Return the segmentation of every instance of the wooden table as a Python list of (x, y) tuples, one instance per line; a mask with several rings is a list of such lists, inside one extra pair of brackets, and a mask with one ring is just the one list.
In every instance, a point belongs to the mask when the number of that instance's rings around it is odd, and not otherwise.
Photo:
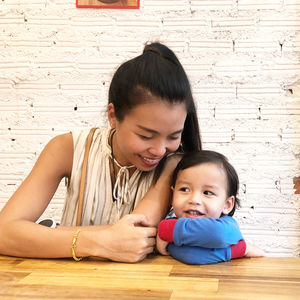
[(153, 256), (138, 264), (115, 263), (92, 258), (77, 262), (70, 259), (28, 259), (0, 256), (0, 299), (149, 299), (256, 299), (300, 299), (300, 258), (245, 258), (217, 264), (200, 266), (191, 266), (183, 264), (169, 257)]

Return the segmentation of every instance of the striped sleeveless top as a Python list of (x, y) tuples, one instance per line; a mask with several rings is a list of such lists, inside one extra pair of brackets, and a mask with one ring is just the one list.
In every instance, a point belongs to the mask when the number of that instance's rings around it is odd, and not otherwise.
[[(111, 148), (108, 142), (110, 132), (110, 128), (97, 128), (94, 135), (89, 155), (83, 208), (82, 223), (83, 226), (96, 225), (101, 225), (114, 224), (123, 216), (131, 212), (133, 208), (133, 202), (136, 205), (143, 197), (149, 189), (152, 183), (154, 171), (148, 172), (143, 172), (139, 170), (135, 170), (129, 180), (129, 199), (128, 203), (122, 204), (119, 209), (113, 200), (112, 189), (112, 182), (110, 171)], [(77, 203), (79, 191), (79, 187), (86, 140), (90, 130), (88, 129), (81, 131), (76, 131), (72, 132), (74, 146), (74, 150), (72, 172), (66, 195), (61, 222), (61, 225), (68, 226), (75, 226), (77, 214)]]

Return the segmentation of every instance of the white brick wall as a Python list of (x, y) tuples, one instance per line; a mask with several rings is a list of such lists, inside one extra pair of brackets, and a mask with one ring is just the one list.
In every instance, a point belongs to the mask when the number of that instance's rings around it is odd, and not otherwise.
[[(1, 0), (0, 8), (0, 209), (29, 172), (45, 144), (55, 135), (77, 128), (105, 125), (108, 86), (115, 68), (124, 60), (140, 54), (146, 41), (160, 40), (170, 46), (178, 55), (189, 75), (198, 109), (204, 148), (217, 150), (227, 155), (238, 171), (241, 182), (240, 196), (243, 206), (236, 214), (246, 239), (262, 247), (272, 256), (300, 256), (300, 195), (294, 195), (293, 177), (299, 176), (300, 114), (299, 45), (299, 0), (214, 0), (209, 1), (193, 0), (141, 0), (140, 10), (75, 9), (75, 0), (60, 1), (56, 0)], [(44, 216), (60, 217), (65, 191), (63, 181)]]

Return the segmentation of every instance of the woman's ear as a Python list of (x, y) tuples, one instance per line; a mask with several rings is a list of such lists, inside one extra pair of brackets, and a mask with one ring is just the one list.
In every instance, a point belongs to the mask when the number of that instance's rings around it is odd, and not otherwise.
[(108, 106), (108, 118), (111, 128), (114, 129), (116, 128), (116, 120), (115, 109), (113, 103), (109, 103)]
[(222, 213), (224, 215), (228, 215), (233, 208), (235, 203), (235, 197), (233, 196), (229, 196), (231, 197), (228, 197), (225, 201), (224, 207)]

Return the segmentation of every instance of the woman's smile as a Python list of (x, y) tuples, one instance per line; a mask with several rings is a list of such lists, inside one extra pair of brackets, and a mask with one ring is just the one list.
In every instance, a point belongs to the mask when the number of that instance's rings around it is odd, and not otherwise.
[(153, 159), (141, 156), (140, 156), (144, 164), (152, 167), (157, 165), (160, 162), (161, 158), (157, 158)]

